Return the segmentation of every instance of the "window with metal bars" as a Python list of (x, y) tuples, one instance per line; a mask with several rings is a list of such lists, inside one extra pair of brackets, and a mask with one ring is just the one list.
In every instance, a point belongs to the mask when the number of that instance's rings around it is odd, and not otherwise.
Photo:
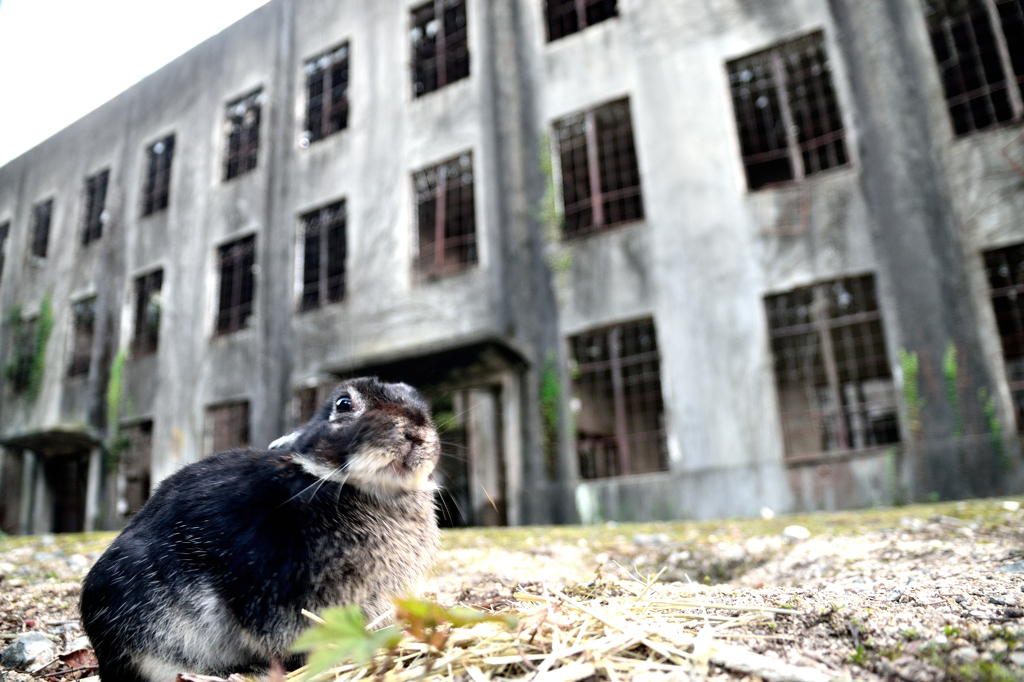
[(48, 199), (33, 206), (33, 211), (31, 252), (33, 256), (40, 258), (45, 258), (47, 253), (53, 206), (53, 199)]
[(94, 337), (96, 308), (96, 297), (90, 297), (73, 304), (74, 327), (71, 357), (68, 368), (68, 376), (75, 376), (87, 374), (90, 368)]
[(554, 127), (562, 183), (564, 215), (564, 237), (569, 238), (582, 236), (643, 218), (643, 207), (638, 166), (628, 99), (621, 99), (591, 110), (570, 115), (555, 122)]
[(754, 190), (767, 186), (801, 179), (848, 163), (844, 129), (834, 90), (822, 31), (818, 31), (726, 63), (748, 188)]
[(828, 452), (858, 450), (899, 442), (895, 389), (890, 369), (873, 275), (864, 275), (800, 288), (765, 298), (786, 457), (795, 458)]
[(249, 236), (228, 244), (219, 248), (219, 275), (220, 280), (216, 329), (216, 334), (227, 334), (246, 327), (253, 312), (255, 284), (254, 268), (255, 262), (255, 236)]
[(957, 136), (1024, 118), (1024, 0), (924, 0), (924, 10), (952, 123)]
[(318, 410), (326, 401), (337, 384), (333, 381), (299, 388), (293, 391), (292, 410), (291, 416), (293, 428), (301, 425), (311, 420)]
[(135, 326), (133, 342), (133, 356), (138, 357), (152, 354), (157, 351), (161, 316), (161, 293), (163, 274), (162, 270), (158, 270), (135, 279), (136, 296), (135, 319)]
[(227, 146), (224, 169), (225, 182), (257, 168), (261, 106), (263, 99), (261, 89), (251, 94), (227, 105), (225, 126), (227, 137)]
[(92, 241), (99, 239), (102, 235), (102, 228), (104, 220), (105, 202), (109, 174), (109, 170), (104, 170), (86, 180), (86, 197), (85, 212), (83, 218), (82, 245), (86, 246)]
[(985, 267), (990, 286), (992, 303), (1000, 336), (1007, 377), (1016, 415), (1018, 429), (1024, 431), (1024, 243), (984, 252)]
[(0, 224), (0, 278), (2, 278), (7, 254), (9, 232), (10, 232), (10, 221), (6, 221)]
[(572, 408), (575, 413), (577, 450), (580, 476), (589, 479), (668, 470), (668, 465), (660, 375), (660, 361), (653, 320), (645, 319), (577, 335), (569, 339), (572, 382)]
[(477, 262), (472, 154), (468, 153), (414, 174), (413, 178), (417, 207), (418, 247), (417, 270), (421, 276), (433, 277), (459, 271)]
[(346, 128), (348, 119), (349, 45), (345, 43), (331, 51), (308, 61), (305, 66), (307, 99), (306, 116), (306, 129), (299, 143), (304, 147), (313, 142)]
[(143, 216), (147, 216), (156, 212), (167, 208), (169, 201), (169, 190), (171, 175), (171, 167), (175, 144), (175, 135), (170, 135), (152, 145), (147, 149), (147, 173), (143, 191)]
[(549, 42), (582, 30), (587, 27), (617, 16), (617, 0), (547, 0), (545, 7)]
[(131, 516), (138, 512), (150, 496), (151, 487), (152, 437), (153, 423), (150, 419), (138, 423), (122, 427), (121, 431), (127, 437), (129, 445), (123, 461), (125, 481), (125, 489), (126, 515)]
[(412, 9), (411, 27), (413, 96), (420, 97), (470, 75), (470, 57), (468, 47), (467, 20), (465, 0), (435, 0)]
[(346, 206), (343, 200), (301, 216), (303, 230), (300, 268), (303, 273), (303, 287), (299, 308), (304, 311), (342, 300), (345, 294), (346, 274), (345, 268), (346, 250)]
[(204, 454), (209, 455), (237, 448), (247, 447), (249, 443), (249, 401), (238, 401), (207, 407), (206, 411), (204, 433)]

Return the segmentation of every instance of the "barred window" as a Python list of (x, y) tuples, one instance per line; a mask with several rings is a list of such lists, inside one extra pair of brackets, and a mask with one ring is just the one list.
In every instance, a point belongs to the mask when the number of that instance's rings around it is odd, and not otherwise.
[(412, 9), (412, 27), (410, 32), (413, 62), (412, 71), (414, 97), (420, 97), (470, 75), (470, 59), (468, 47), (466, 5), (465, 0), (434, 0)]
[(219, 265), (220, 281), (216, 330), (217, 334), (227, 334), (246, 327), (253, 312), (255, 281), (253, 269), (255, 262), (255, 236), (248, 236), (219, 248)]
[(581, 477), (588, 479), (668, 470), (668, 465), (660, 375), (660, 361), (653, 320), (646, 319), (581, 334), (569, 339), (572, 376), (572, 408), (575, 414), (577, 449)]
[(727, 67), (746, 178), (749, 190), (804, 178), (848, 163), (844, 129), (834, 90), (822, 31), (818, 31), (745, 57), (728, 62)]
[(2, 278), (7, 253), (9, 232), (10, 232), (10, 222), (8, 221), (0, 223), (0, 278)]
[(225, 161), (225, 181), (235, 178), (256, 168), (258, 155), (261, 106), (263, 98), (261, 91), (257, 91), (232, 103), (227, 106), (227, 119), (225, 124), (227, 137), (227, 151)]
[(150, 496), (151, 486), (152, 438), (153, 423), (150, 419), (136, 424), (122, 427), (122, 433), (127, 437), (129, 445), (124, 461), (126, 515), (131, 516), (138, 512)]
[(332, 381), (299, 388), (293, 390), (291, 412), (291, 422), (293, 426), (299, 426), (311, 420), (322, 405), (327, 401), (336, 385), (336, 381)]
[(248, 401), (238, 401), (208, 407), (206, 411), (204, 434), (204, 448), (206, 456), (232, 449), (247, 447), (249, 443), (249, 428), (250, 410)]
[(639, 173), (628, 99), (622, 99), (585, 112), (574, 114), (555, 122), (554, 127), (561, 173), (565, 219), (564, 234), (568, 238), (589, 234), (642, 218), (643, 212)]
[(824, 452), (857, 450), (899, 442), (895, 389), (890, 369), (873, 275), (866, 275), (803, 287), (765, 298), (786, 455), (790, 457), (819, 454)]
[(31, 253), (36, 257), (43, 258), (47, 257), (48, 244), (51, 222), (53, 203), (53, 199), (48, 199), (34, 205), (33, 210)]
[(932, 44), (954, 129), (957, 135), (963, 135), (1024, 117), (1024, 0), (924, 0), (924, 7)]
[(1024, 243), (983, 253), (991, 292), (991, 297), (1002, 346), (1007, 378), (1016, 413), (1018, 429), (1024, 430)]
[(548, 40), (553, 41), (584, 29), (589, 26), (617, 16), (617, 0), (547, 0), (545, 8), (548, 30)]
[(161, 315), (161, 293), (163, 273), (161, 269), (143, 276), (139, 277), (135, 280), (136, 297), (135, 318), (135, 326), (133, 342), (133, 356), (140, 357), (157, 352)]
[(70, 362), (68, 368), (68, 376), (87, 374), (90, 368), (95, 327), (96, 305), (96, 297), (92, 297), (73, 304), (74, 326), (74, 335)]
[(320, 140), (347, 127), (349, 107), (348, 96), (349, 70), (349, 47), (346, 43), (333, 50), (307, 62), (305, 66), (307, 99), (306, 118), (306, 129), (300, 142), (304, 148), (311, 142)]
[(417, 208), (418, 244), (417, 271), (424, 276), (438, 276), (461, 270), (477, 262), (472, 156), (470, 152), (417, 173), (413, 177)]
[(39, 340), (37, 336), (38, 316), (27, 319), (12, 316), (10, 336), (12, 342), (4, 372), (6, 378), (10, 380), (14, 392), (20, 394), (27, 390), (33, 378), (33, 372), (44, 368), (36, 366), (36, 356), (39, 346)]
[(86, 246), (92, 241), (99, 239), (102, 235), (102, 229), (105, 218), (105, 203), (109, 174), (109, 170), (104, 170), (86, 180), (86, 199), (85, 212), (83, 218), (82, 245)]
[(341, 201), (303, 215), (301, 219), (303, 224), (303, 240), (301, 269), (303, 273), (303, 285), (300, 310), (310, 310), (328, 303), (341, 301), (345, 295), (346, 273), (345, 269), (346, 251), (346, 204)]
[(175, 142), (175, 135), (170, 135), (149, 147), (147, 151), (147, 173), (143, 191), (143, 216), (147, 216), (168, 207), (169, 200), (169, 189), (171, 174), (171, 166), (174, 152)]

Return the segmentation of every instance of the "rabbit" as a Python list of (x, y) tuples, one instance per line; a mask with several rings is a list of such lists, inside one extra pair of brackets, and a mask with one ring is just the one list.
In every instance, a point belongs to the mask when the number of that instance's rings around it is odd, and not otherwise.
[(431, 565), (439, 543), (432, 476), (441, 449), (427, 404), (411, 386), (361, 378), (342, 382), (310, 422), (274, 442), (270, 450), (238, 449), (216, 454), (185, 467), (164, 481), (85, 577), (81, 597), (82, 622), (98, 657), (101, 682), (172, 682), (179, 671), (224, 677), (233, 672), (262, 673), (277, 661), (292, 670), (302, 664), (302, 657), (289, 652), (290, 644), (311, 623), (301, 612), (357, 603), (369, 621), (389, 619), (392, 597), (413, 589)]

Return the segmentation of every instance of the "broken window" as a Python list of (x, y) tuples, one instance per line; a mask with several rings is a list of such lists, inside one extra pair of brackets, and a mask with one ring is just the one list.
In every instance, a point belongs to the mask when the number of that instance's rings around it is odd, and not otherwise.
[(956, 134), (960, 135), (1024, 117), (1024, 1), (1020, 0), (924, 0), (925, 11), (932, 43), (945, 93), (947, 104)]
[(346, 128), (348, 119), (349, 46), (345, 43), (339, 47), (305, 63), (307, 99), (306, 120), (306, 130), (302, 138), (303, 146)]
[(125, 515), (130, 516), (138, 512), (150, 496), (151, 485), (152, 437), (153, 423), (150, 419), (122, 428), (122, 433), (127, 436), (128, 448), (123, 462), (125, 479), (125, 500), (126, 504)]
[(346, 204), (340, 201), (302, 216), (303, 232), (302, 265), (303, 285), (300, 309), (305, 310), (319, 307), (327, 303), (341, 301), (345, 293), (346, 223)]
[(236, 448), (241, 448), (249, 446), (249, 401), (237, 401), (208, 407), (206, 413), (204, 435), (205, 454), (209, 455)]
[(84, 247), (92, 241), (99, 239), (102, 235), (102, 229), (104, 218), (106, 194), (109, 174), (109, 170), (104, 170), (86, 180), (86, 204), (82, 237), (82, 243)]
[(639, 173), (628, 99), (622, 99), (585, 112), (573, 114), (554, 123), (562, 181), (564, 216), (564, 236), (570, 239), (643, 218), (643, 210)]
[(10, 222), (8, 221), (0, 224), (0, 278), (2, 278), (7, 253), (9, 232), (10, 230)]
[(74, 303), (72, 307), (74, 319), (73, 341), (70, 362), (68, 368), (68, 376), (74, 376), (87, 374), (90, 368), (95, 327), (96, 305), (96, 297), (91, 297)]
[(873, 276), (865, 275), (800, 288), (765, 298), (786, 457), (796, 457), (834, 451), (857, 450), (899, 442), (895, 389), (891, 374)]
[(412, 26), (410, 34), (412, 44), (414, 97), (419, 97), (470, 75), (470, 61), (468, 47), (466, 5), (465, 0), (434, 0), (412, 9)]
[(572, 382), (572, 408), (575, 414), (577, 447), (580, 476), (587, 479), (662, 471), (668, 469), (660, 375), (660, 359), (653, 320), (646, 319), (578, 335), (569, 339)]
[(753, 190), (769, 185), (796, 180), (848, 163), (843, 125), (833, 86), (822, 32), (819, 31), (727, 63), (727, 67), (748, 189)]
[(219, 248), (219, 265), (220, 281), (216, 327), (216, 334), (226, 334), (246, 327), (253, 311), (255, 278), (253, 270), (255, 263), (255, 236), (251, 235), (228, 244)]
[(135, 326), (133, 342), (133, 356), (138, 357), (155, 353), (158, 347), (159, 332), (161, 316), (161, 291), (163, 274), (161, 269), (140, 277), (135, 280), (136, 295)]
[(261, 91), (257, 91), (228, 105), (226, 126), (227, 138), (227, 151), (225, 161), (225, 180), (229, 180), (255, 169), (257, 164), (261, 106), (263, 99)]
[(53, 203), (53, 199), (48, 199), (33, 206), (33, 225), (31, 249), (32, 255), (41, 258), (47, 257), (48, 243), (52, 213)]
[(461, 270), (477, 262), (472, 157), (470, 152), (415, 174), (413, 179), (417, 206), (418, 248), (417, 269), (422, 276), (437, 276)]
[(143, 217), (167, 208), (169, 201), (169, 189), (175, 141), (174, 135), (170, 135), (154, 144), (147, 150), (147, 173), (143, 191)]
[(986, 271), (991, 289), (991, 297), (1002, 346), (1007, 378), (1016, 414), (1018, 429), (1024, 430), (1024, 243), (984, 253)]
[(611, 18), (617, 15), (616, 0), (547, 0), (545, 8), (548, 30), (548, 40), (553, 41), (584, 29), (589, 26)]

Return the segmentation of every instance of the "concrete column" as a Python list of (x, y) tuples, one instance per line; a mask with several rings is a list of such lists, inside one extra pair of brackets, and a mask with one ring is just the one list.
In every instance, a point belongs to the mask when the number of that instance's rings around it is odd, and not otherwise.
[(53, 526), (53, 503), (52, 492), (48, 488), (44, 461), (42, 457), (37, 456), (35, 462), (36, 474), (34, 478), (33, 509), (31, 519), (30, 534), (40, 534), (50, 532)]
[(503, 483), (504, 474), (501, 447), (498, 402), (496, 392), (490, 388), (466, 390), (469, 406), (467, 421), (467, 439), (470, 456), (469, 489), (472, 511), (472, 521), (478, 525), (499, 525), (502, 520), (505, 495)]
[(26, 449), (23, 453), (23, 468), (21, 489), (22, 493), (19, 512), (18, 533), (23, 535), (32, 533), (33, 499), (34, 495), (37, 460), (36, 454)]
[(102, 449), (97, 446), (92, 449), (89, 456), (87, 478), (84, 531), (90, 532), (98, 529), (97, 522), (100, 505), (100, 499), (102, 468)]
[(505, 471), (505, 489), (506, 523), (511, 526), (521, 524), (520, 497), (522, 487), (523, 473), (522, 469), (521, 396), (520, 388), (521, 376), (514, 372), (507, 372), (502, 375), (501, 394), (502, 434)]

